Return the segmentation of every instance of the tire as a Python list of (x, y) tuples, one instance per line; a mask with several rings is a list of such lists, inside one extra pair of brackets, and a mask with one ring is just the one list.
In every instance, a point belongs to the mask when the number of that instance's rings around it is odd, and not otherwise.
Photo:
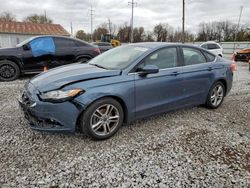
[(107, 139), (114, 135), (119, 129), (123, 123), (124, 115), (123, 109), (120, 103), (112, 98), (103, 98), (96, 101), (87, 108), (85, 112), (81, 115), (80, 120), (80, 127), (82, 132), (83, 132), (92, 138), (96, 140), (102, 140)]
[(91, 59), (86, 58), (79, 58), (76, 62), (86, 63)]
[(218, 81), (219, 82), (214, 83), (212, 87), (210, 89), (206, 102), (206, 107), (211, 109), (215, 109), (219, 107), (223, 102), (225, 96), (225, 92), (226, 93), (224, 84), (222, 82)]
[(15, 63), (11, 61), (7, 60), (3, 60), (1, 61), (0, 62), (0, 81), (12, 81), (16, 79), (20, 76), (20, 70), (19, 66)]

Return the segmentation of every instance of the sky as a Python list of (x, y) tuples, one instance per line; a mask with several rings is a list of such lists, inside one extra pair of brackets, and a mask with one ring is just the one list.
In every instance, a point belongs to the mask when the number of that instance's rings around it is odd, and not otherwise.
[[(70, 23), (72, 22), (74, 34), (77, 30), (82, 29), (86, 32), (90, 32), (90, 10), (92, 4), (93, 10), (93, 29), (94, 29), (103, 23), (108, 23), (108, 18), (110, 18), (111, 22), (119, 26), (127, 22), (129, 25), (131, 18), (131, 6), (127, 2), (133, 0), (7, 0), (0, 0), (0, 13), (6, 11), (13, 13), (16, 17), (17, 20), (22, 21), (24, 17), (34, 13), (43, 14), (45, 10), (48, 17), (52, 19), (54, 23), (61, 24), (70, 33)], [(202, 22), (221, 21), (228, 20), (237, 23), (239, 18), (240, 10), (240, 6), (243, 6), (243, 10), (241, 20), (241, 24), (246, 24), (250, 26), (250, 0), (185, 0), (186, 4), (185, 8), (186, 14), (186, 20), (185, 24), (188, 31), (196, 33), (198, 30), (198, 25)], [(134, 10), (134, 27), (143, 26), (147, 30), (152, 30), (155, 25), (159, 23), (167, 23), (175, 28), (181, 30), (182, 24), (182, 0), (134, 0), (137, 4)]]

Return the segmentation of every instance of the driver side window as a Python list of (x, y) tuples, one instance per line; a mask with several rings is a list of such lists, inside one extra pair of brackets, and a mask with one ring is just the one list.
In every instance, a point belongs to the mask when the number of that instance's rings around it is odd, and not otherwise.
[(177, 50), (175, 47), (172, 47), (168, 48), (164, 48), (152, 53), (152, 54), (145, 58), (142, 66), (150, 65), (154, 65), (158, 67), (160, 69), (172, 68), (177, 66)]
[(38, 38), (37, 38), (33, 40), (29, 43), (32, 53), (33, 56), (36, 57), (44, 55), (53, 54), (55, 53), (55, 47), (53, 39), (50, 37), (40, 37)]

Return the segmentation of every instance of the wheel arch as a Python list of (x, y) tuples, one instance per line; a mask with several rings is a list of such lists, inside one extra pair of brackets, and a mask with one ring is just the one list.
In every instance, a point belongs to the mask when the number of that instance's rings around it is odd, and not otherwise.
[(6, 60), (10, 61), (14, 63), (19, 67), (21, 73), (22, 71), (23, 73), (23, 66), (20, 59), (19, 59), (15, 57), (2, 57), (1, 59), (0, 57), (0, 62)]
[(228, 87), (227, 82), (224, 78), (219, 78), (221, 79), (216, 80), (213, 84), (217, 82), (221, 82), (224, 86), (225, 88), (225, 92), (227, 95), (227, 91)]
[(127, 106), (125, 102), (121, 97), (114, 95), (104, 95), (106, 96), (102, 96), (98, 98), (97, 98), (86, 105), (86, 106), (79, 114), (77, 118), (76, 125), (76, 129), (77, 131), (80, 130), (79, 128), (81, 116), (88, 107), (92, 104), (98, 100), (105, 98), (111, 98), (119, 102), (119, 103), (122, 107), (124, 114), (124, 118), (123, 122), (126, 123), (128, 122), (128, 110)]
[(77, 61), (82, 58), (86, 58), (90, 60), (90, 59), (94, 58), (92, 56), (88, 55), (80, 55), (76, 57), (75, 60), (76, 61)]

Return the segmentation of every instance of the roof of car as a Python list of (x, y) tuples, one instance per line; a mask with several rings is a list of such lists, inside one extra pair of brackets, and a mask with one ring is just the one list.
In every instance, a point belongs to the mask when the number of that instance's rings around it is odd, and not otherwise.
[(133, 45), (135, 46), (148, 48), (153, 49), (164, 47), (171, 46), (181, 46), (192, 47), (196, 47), (197, 49), (197, 46), (188, 44), (177, 43), (163, 42), (145, 42), (141, 43), (133, 43), (129, 45)]
[(207, 41), (201, 44), (205, 44), (210, 43), (214, 43), (219, 44), (215, 41)]
[(48, 37), (52, 37), (61, 38), (74, 40), (84, 43), (91, 45), (91, 44), (85, 41), (81, 40), (77, 38), (67, 37), (67, 36), (53, 35), (42, 35), (38, 36), (32, 37), (32, 39), (39, 38)]

